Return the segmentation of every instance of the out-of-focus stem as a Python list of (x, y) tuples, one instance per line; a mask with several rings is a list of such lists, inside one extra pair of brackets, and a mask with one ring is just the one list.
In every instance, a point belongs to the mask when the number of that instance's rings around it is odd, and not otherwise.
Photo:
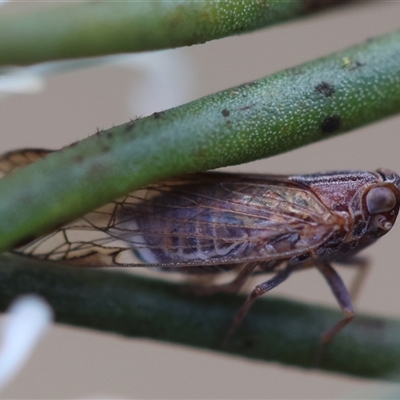
[(174, 1), (153, 0), (120, 2), (110, 1), (91, 1), (66, 5), (22, 13), (0, 15), (0, 64), (23, 65), (52, 60), (130, 52), (145, 51), (191, 45), (250, 31), (298, 17), (316, 10), (345, 2), (351, 0), (293, 0), (289, 1), (265, 0), (230, 0)]
[(2, 255), (0, 259), (0, 310), (5, 310), (13, 298), (24, 293), (36, 293), (44, 297), (54, 309), (56, 320), (62, 323), (106, 331), (137, 338), (145, 337), (218, 351), (249, 358), (273, 361), (309, 368), (317, 368), (366, 377), (397, 381), (400, 370), (400, 321), (391, 319), (357, 314), (356, 318), (326, 347), (319, 365), (315, 364), (321, 333), (340, 319), (343, 315), (338, 311), (309, 304), (268, 297), (257, 301), (246, 318), (243, 324), (233, 336), (229, 345), (223, 348), (222, 342), (234, 315), (244, 300), (244, 296), (222, 295), (202, 298), (194, 296), (185, 286), (145, 278), (122, 272), (73, 268), (27, 259), (13, 255)]

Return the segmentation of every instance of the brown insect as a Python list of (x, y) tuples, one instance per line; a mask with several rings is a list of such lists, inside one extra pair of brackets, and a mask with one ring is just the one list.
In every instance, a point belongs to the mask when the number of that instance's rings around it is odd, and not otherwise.
[[(56, 260), (76, 265), (107, 266), (111, 265), (154, 266), (169, 270), (189, 272), (196, 274), (236, 270), (238, 275), (228, 284), (206, 288), (204, 292), (212, 293), (221, 291), (238, 292), (249, 276), (259, 272), (275, 272), (275, 276), (254, 288), (236, 316), (230, 334), (238, 326), (256, 299), (284, 281), (292, 272), (316, 266), (324, 276), (344, 313), (344, 318), (324, 333), (321, 339), (322, 343), (328, 342), (353, 318), (354, 312), (350, 297), (340, 277), (331, 266), (332, 262), (364, 267), (364, 262), (356, 254), (392, 229), (398, 213), (400, 201), (400, 177), (392, 171), (380, 169), (375, 172), (347, 171), (288, 176), (213, 173), (211, 172), (192, 175), (153, 184), (129, 194), (61, 228), (49, 235), (38, 239), (15, 250), (25, 255), (46, 260)], [(8, 173), (48, 154), (43, 150), (24, 150), (6, 154), (0, 161), (0, 172)]]

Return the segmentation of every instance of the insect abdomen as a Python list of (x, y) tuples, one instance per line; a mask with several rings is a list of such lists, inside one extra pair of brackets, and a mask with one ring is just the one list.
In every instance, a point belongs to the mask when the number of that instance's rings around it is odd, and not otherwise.
[(202, 209), (194, 208), (190, 209), (184, 208), (175, 208), (177, 209), (157, 210), (149, 215), (136, 218), (136, 222), (142, 239), (146, 244), (147, 250), (142, 252), (138, 246), (135, 252), (144, 262), (156, 263), (190, 263), (224, 257), (232, 259), (239, 259), (251, 251), (252, 244), (247, 240), (248, 234), (245, 228), (240, 228), (238, 221), (229, 221), (222, 215), (216, 215), (209, 208)]

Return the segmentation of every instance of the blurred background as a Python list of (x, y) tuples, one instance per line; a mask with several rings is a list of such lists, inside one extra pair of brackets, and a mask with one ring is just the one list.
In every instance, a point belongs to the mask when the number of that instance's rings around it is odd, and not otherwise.
[[(57, 149), (93, 134), (98, 128), (103, 129), (219, 91), (331, 53), (399, 28), (400, 3), (395, 1), (379, 1), (347, 6), (257, 32), (190, 47), (127, 58), (112, 66), (107, 62), (82, 69), (73, 69), (61, 74), (50, 74), (46, 82), (34, 81), (27, 83), (28, 94), (5, 92), (0, 93), (0, 151), (5, 152), (16, 148), (37, 147)], [(20, 374), (1, 394), (5, 398), (300, 398), (380, 398), (396, 389), (395, 385), (243, 359), (149, 340), (137, 340), (54, 324)], [(265, 173), (303, 173), (337, 169), (374, 169), (384, 167), (400, 172), (400, 138), (399, 133), (400, 117), (395, 117), (338, 137), (262, 161), (228, 168), (234, 171), (247, 171)], [(400, 227), (399, 222), (388, 235), (366, 252), (371, 257), (372, 267), (355, 310), (400, 318), (400, 262), (396, 252), (399, 245)], [(293, 276), (271, 294), (337, 307), (328, 287), (316, 270), (309, 270)], [(0, 8), (0, 12), (7, 13), (39, 5), (9, 3)], [(348, 283), (352, 277), (352, 271), (338, 270)]]

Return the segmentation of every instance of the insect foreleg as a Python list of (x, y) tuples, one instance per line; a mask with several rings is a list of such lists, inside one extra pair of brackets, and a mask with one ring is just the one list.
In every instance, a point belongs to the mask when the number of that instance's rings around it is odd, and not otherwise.
[(325, 278), (329, 285), (338, 303), (344, 314), (344, 318), (337, 323), (322, 334), (320, 340), (321, 344), (324, 345), (330, 341), (338, 332), (352, 320), (354, 316), (354, 312), (350, 296), (342, 280), (335, 270), (327, 263), (317, 263), (317, 267), (321, 272)]
[(281, 283), (286, 280), (293, 271), (293, 265), (288, 265), (285, 269), (279, 272), (271, 279), (267, 281), (256, 286), (251, 292), (244, 303), (235, 316), (224, 340), (224, 345), (226, 345), (234, 332), (238, 327), (241, 323), (256, 299), (280, 284)]

